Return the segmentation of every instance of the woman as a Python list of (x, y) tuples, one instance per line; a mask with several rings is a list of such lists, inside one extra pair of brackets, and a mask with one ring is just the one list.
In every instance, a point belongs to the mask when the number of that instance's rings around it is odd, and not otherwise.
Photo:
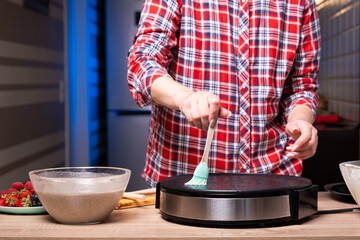
[(208, 126), (218, 120), (209, 158), (209, 172), (235, 172), (301, 175), (302, 169), (302, 160), (314, 155), (317, 144), (317, 130), (312, 126), (318, 102), (317, 92), (318, 87), (317, 74), (319, 69), (320, 47), (320, 34), (319, 23), (314, 1), (310, 0), (287, 1), (249, 0), (146, 0), (143, 6), (139, 28), (128, 56), (129, 63), (128, 80), (130, 91), (140, 108), (152, 103), (152, 110), (145, 168), (142, 175), (151, 186), (169, 176), (192, 173), (199, 162), (204, 148)]

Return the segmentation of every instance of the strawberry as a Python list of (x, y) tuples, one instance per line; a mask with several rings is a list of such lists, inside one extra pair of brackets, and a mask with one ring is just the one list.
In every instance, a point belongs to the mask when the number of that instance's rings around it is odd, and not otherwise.
[(7, 194), (7, 190), (1, 190), (0, 193), (0, 198), (4, 196), (3, 195)]
[(14, 182), (12, 185), (12, 187), (19, 191), (24, 188), (24, 184), (21, 182)]
[(24, 198), (28, 198), (27, 197), (29, 194), (31, 198), (31, 194), (32, 195), (30, 191), (26, 189), (21, 189), (23, 190), (20, 190), (18, 199), (19, 198), (20, 199)]
[(14, 188), (9, 188), (7, 192), (9, 194), (13, 195), (18, 196), (18, 191)]
[(4, 198), (0, 198), (0, 206), (8, 206), (7, 202), (6, 204), (6, 199)]
[(18, 205), (19, 200), (16, 196), (9, 194), (7, 195), (6, 195), (5, 199), (7, 204), (11, 207), (14, 207)]
[(24, 186), (25, 186), (26, 189), (30, 191), (32, 188), (33, 190), (33, 187), (31, 181), (27, 181)]
[(25, 207), (23, 205), (23, 201), (22, 200), (18, 200), (15, 207)]
[(35, 194), (35, 190), (33, 189), (30, 190), (31, 195)]
[(31, 197), (30, 195), (26, 195), (28, 196), (26, 197), (21, 198), (17, 204), (17, 207), (32, 207), (32, 202)]

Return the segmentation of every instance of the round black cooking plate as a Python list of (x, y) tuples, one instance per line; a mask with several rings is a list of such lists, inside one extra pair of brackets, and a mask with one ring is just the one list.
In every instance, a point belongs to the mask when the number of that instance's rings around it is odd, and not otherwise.
[(260, 174), (245, 174), (215, 173), (213, 174), (209, 174), (208, 181), (206, 186), (189, 186), (183, 185), (193, 177), (193, 175), (187, 175), (175, 176), (165, 179), (160, 182), (161, 191), (180, 195), (189, 196), (212, 197), (246, 197), (250, 196), (254, 197), (259, 196), (269, 196), (283, 194), (287, 194), (289, 191), (301, 189), (311, 186), (312, 184), (311, 180), (306, 178), (286, 175)]

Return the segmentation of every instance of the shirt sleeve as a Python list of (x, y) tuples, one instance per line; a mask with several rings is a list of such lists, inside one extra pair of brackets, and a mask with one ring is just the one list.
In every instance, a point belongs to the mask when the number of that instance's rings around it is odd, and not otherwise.
[(285, 84), (283, 93), (285, 97), (284, 98), (285, 117), (287, 119), (290, 112), (296, 105), (302, 104), (308, 106), (313, 112), (315, 118), (319, 98), (317, 92), (319, 86), (318, 81), (318, 76), (320, 61), (320, 44), (321, 40), (319, 19), (314, 0), (305, 0), (304, 6), (302, 23), (299, 46), (296, 53), (292, 71), (290, 73)]
[(142, 8), (140, 21), (138, 31), (133, 40), (133, 44), (128, 53), (128, 83), (131, 94), (138, 105), (143, 107), (153, 102), (151, 96), (151, 84), (159, 77), (168, 75), (167, 69), (173, 58), (171, 50), (177, 45), (177, 39), (176, 34), (178, 30), (178, 26), (180, 21), (180, 12), (177, 0), (145, 0)]

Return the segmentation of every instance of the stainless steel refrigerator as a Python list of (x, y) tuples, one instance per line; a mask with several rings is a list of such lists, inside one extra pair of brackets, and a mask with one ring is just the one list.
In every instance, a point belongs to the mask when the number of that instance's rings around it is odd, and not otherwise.
[(127, 62), (126, 58), (133, 38), (137, 30), (137, 25), (143, 1), (144, 0), (107, 0), (105, 12), (106, 42), (106, 60), (107, 94), (108, 140), (108, 165), (131, 169), (132, 173), (127, 189), (129, 191), (150, 187), (140, 175), (145, 165), (146, 146), (148, 135), (148, 128), (150, 112), (150, 108), (141, 109), (136, 105), (129, 92), (127, 81)]

